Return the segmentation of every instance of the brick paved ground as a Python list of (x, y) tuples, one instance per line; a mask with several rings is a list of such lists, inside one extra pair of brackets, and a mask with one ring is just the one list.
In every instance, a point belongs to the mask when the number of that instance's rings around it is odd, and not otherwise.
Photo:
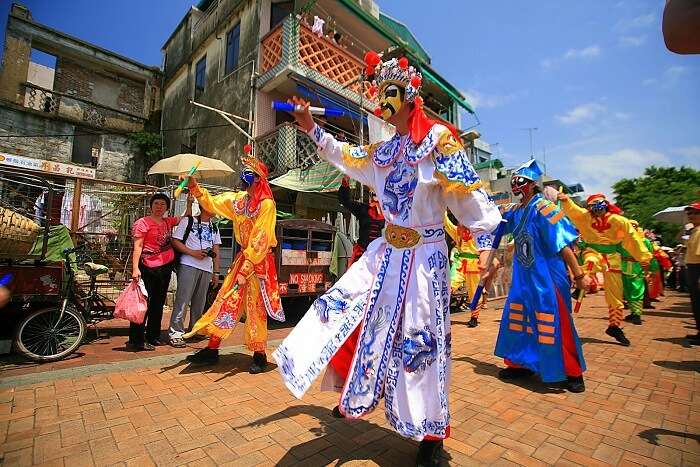
[[(295, 400), (283, 386), (275, 370), (254, 377), (245, 371), (250, 357), (241, 347), (229, 347), (226, 355), (216, 367), (195, 370), (181, 361), (182, 354), (160, 354), (154, 358), (120, 361), (101, 365), (59, 368), (41, 372), (45, 367), (4, 372), (0, 382), (0, 450), (5, 465), (194, 465), (324, 465), (329, 464), (412, 465), (417, 445), (390, 432), (379, 410), (363, 421), (349, 422), (333, 419), (329, 413), (337, 397), (313, 387), (302, 401)], [(700, 366), (698, 348), (690, 347), (682, 337), (693, 330), (686, 296), (673, 295), (646, 316), (644, 326), (625, 326), (633, 345), (627, 348), (614, 344), (603, 332), (607, 324), (602, 295), (590, 296), (576, 320), (588, 365), (586, 393), (572, 394), (531, 381), (514, 385), (495, 378), (501, 364), (492, 354), (500, 311), (482, 315), (482, 326), (469, 330), (464, 313), (453, 317), (453, 380), (451, 388), (452, 436), (446, 443), (445, 463), (456, 465), (700, 465)]]

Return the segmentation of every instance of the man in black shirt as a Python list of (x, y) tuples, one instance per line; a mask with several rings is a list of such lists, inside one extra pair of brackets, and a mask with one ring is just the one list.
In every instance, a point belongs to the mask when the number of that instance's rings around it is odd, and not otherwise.
[(343, 177), (338, 193), (338, 197), (339, 203), (354, 215), (359, 220), (359, 237), (357, 242), (354, 246), (352, 256), (348, 263), (348, 268), (363, 254), (369, 244), (375, 239), (381, 236), (385, 221), (375, 194), (370, 191), (370, 200), (369, 204), (364, 203), (351, 200), (349, 181), (349, 177)]

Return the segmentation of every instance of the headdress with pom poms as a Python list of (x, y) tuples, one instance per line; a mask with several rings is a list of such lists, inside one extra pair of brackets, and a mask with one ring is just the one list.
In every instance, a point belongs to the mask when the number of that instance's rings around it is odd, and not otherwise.
[(407, 58), (403, 57), (398, 59), (393, 58), (383, 62), (381, 56), (375, 52), (371, 51), (365, 54), (365, 61), (367, 78), (371, 83), (370, 91), (373, 95), (380, 89), (390, 84), (395, 84), (405, 88), (404, 102), (414, 102), (419, 95), (420, 90), (422, 83), (422, 78), (421, 74), (417, 69), (410, 65)]

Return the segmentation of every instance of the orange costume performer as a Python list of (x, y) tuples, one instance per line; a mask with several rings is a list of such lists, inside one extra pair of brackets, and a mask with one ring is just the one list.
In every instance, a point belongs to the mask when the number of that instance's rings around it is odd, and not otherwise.
[(242, 315), (246, 313), (245, 340), (248, 349), (254, 352), (251, 374), (262, 372), (267, 363), (265, 352), (267, 343), (267, 315), (279, 321), (285, 321), (279, 293), (274, 258), (271, 248), (277, 245), (275, 233), (276, 217), (276, 206), (267, 180), (268, 170), (265, 164), (252, 157), (245, 157), (241, 179), (246, 187), (245, 191), (227, 192), (214, 196), (191, 179), (189, 187), (201, 206), (208, 211), (231, 220), (236, 241), (241, 247), (229, 268), (227, 275), (213, 304), (184, 337), (189, 337), (197, 333), (210, 335), (209, 346), (188, 357), (189, 361), (197, 363), (215, 363), (218, 359), (218, 349), (222, 340), (229, 336)]

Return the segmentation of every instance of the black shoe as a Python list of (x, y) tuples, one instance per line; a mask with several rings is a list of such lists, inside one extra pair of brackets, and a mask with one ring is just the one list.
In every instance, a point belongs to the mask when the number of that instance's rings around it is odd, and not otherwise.
[(473, 328), (478, 326), (478, 322), (477, 318), (473, 317), (471, 317), (467, 324), (468, 327)]
[(148, 343), (139, 344), (135, 344), (128, 342), (127, 342), (125, 346), (126, 351), (133, 352), (150, 351), (154, 351), (155, 347)]
[(267, 366), (267, 361), (265, 352), (254, 352), (253, 357), (253, 362), (249, 369), (249, 373), (256, 374), (264, 372)]
[(158, 338), (153, 338), (151, 339), (146, 339), (149, 344), (155, 347), (167, 345)]
[(219, 350), (217, 349), (204, 348), (186, 357), (186, 361), (196, 364), (216, 364), (219, 359)]
[(340, 406), (335, 406), (332, 411), (332, 415), (334, 418), (338, 418), (340, 419), (345, 418), (343, 414), (340, 412), (339, 407)]
[(630, 322), (633, 324), (637, 325), (641, 325), (642, 324), (641, 315), (631, 313), (630, 315), (625, 316), (624, 321)]
[(533, 371), (526, 368), (508, 367), (500, 370), (498, 374), (499, 379), (509, 380), (514, 379), (525, 378), (534, 375)]
[(573, 393), (581, 393), (585, 391), (585, 384), (582, 376), (577, 377), (567, 377), (566, 386), (567, 390)]
[(609, 326), (605, 332), (608, 335), (612, 337), (618, 341), (621, 345), (626, 346), (630, 346), (630, 341), (626, 337), (622, 329), (616, 326)]
[(443, 440), (430, 441), (424, 440), (419, 443), (419, 445), (416, 462), (416, 467), (435, 467), (439, 466), (439, 455), (443, 447)]
[(170, 346), (174, 347), (175, 348), (182, 348), (186, 347), (186, 343), (185, 342), (182, 338), (171, 338), (170, 341)]

